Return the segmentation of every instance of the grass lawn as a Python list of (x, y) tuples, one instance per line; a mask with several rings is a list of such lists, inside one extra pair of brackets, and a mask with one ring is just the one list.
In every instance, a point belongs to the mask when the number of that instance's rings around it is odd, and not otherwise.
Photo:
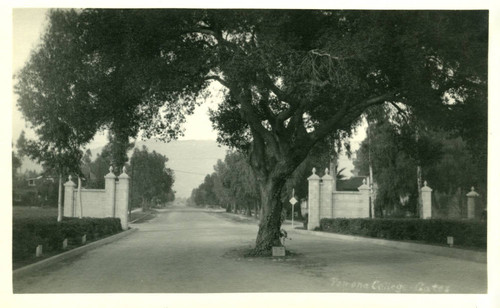
[(57, 217), (57, 207), (44, 207), (18, 206), (14, 206), (13, 209), (13, 218), (16, 219), (28, 218), (43, 217)]

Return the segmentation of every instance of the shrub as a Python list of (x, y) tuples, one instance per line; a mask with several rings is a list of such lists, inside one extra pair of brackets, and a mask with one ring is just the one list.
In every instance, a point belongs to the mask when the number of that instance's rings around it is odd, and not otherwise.
[(117, 233), (122, 230), (119, 218), (65, 218), (59, 224), (55, 217), (42, 217), (38, 218), (25, 218), (13, 220), (13, 261), (17, 261), (33, 257), (35, 252), (36, 246), (42, 244), (44, 252), (57, 252), (62, 250), (62, 242), (66, 237), (70, 243), (79, 244), (82, 236), (87, 233), (87, 239), (94, 239)]
[(388, 239), (393, 240), (407, 240), (420, 241), (433, 244), (447, 244), (447, 236), (454, 236), (454, 245), (466, 247), (486, 249), (487, 243), (487, 224), (483, 221), (455, 220), (445, 219), (412, 219), (396, 218), (366, 219), (356, 218), (352, 219), (344, 218), (336, 218), (334, 219), (321, 219), (320, 224), (320, 230), (328, 232)]

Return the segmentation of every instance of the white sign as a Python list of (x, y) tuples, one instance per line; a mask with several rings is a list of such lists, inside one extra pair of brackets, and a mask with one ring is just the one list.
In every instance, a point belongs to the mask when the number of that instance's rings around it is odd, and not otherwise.
[(273, 246), (272, 249), (272, 256), (275, 257), (284, 257), (286, 256), (285, 247), (283, 246)]
[(288, 201), (291, 203), (292, 207), (292, 229), (294, 226), (294, 215), (295, 211), (294, 209), (294, 205), (298, 202), (296, 198), (295, 200), (295, 192), (293, 188), (292, 193), (292, 198)]

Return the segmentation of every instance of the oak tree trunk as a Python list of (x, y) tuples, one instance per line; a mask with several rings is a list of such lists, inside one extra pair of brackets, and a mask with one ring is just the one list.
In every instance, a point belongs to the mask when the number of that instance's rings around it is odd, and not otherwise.
[(307, 151), (295, 151), (293, 156), (288, 152), (286, 142), (281, 143), (275, 147), (266, 147), (256, 142), (250, 157), (251, 165), (258, 184), (260, 195), (259, 230), (257, 235), (255, 247), (251, 254), (267, 256), (271, 253), (273, 246), (281, 246), (280, 233), (282, 221), (282, 215), (283, 203), (281, 199), (281, 194), (287, 180), (307, 155)]
[(281, 219), (282, 203), (280, 199), (280, 194), (283, 186), (275, 183), (264, 183), (259, 185), (261, 193), (261, 214), (258, 234), (256, 241), (256, 245), (254, 250), (255, 254), (262, 255), (269, 253), (273, 246), (281, 246), (280, 237)]

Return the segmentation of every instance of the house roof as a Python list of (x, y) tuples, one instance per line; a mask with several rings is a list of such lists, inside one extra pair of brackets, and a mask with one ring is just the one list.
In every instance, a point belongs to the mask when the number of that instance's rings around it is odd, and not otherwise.
[(336, 186), (338, 191), (358, 191), (358, 187), (359, 187), (363, 184), (363, 180), (367, 177), (361, 176), (356, 176), (345, 180), (341, 180), (337, 181), (337, 185)]

